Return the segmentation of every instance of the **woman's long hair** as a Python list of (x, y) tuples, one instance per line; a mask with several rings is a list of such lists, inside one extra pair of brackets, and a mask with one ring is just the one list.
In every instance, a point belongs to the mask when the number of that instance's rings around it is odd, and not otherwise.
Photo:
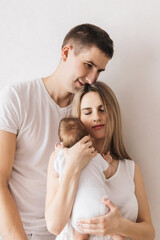
[(92, 84), (93, 85), (86, 84), (82, 87), (80, 89), (74, 96), (72, 104), (72, 116), (80, 118), (81, 111), (80, 110), (81, 101), (84, 95), (89, 92), (95, 92), (99, 94), (102, 100), (104, 109), (106, 113), (107, 117), (107, 124), (106, 135), (103, 146), (102, 147), (102, 151), (106, 154), (109, 150), (111, 154), (115, 159), (131, 159), (126, 150), (124, 146), (123, 140), (122, 137), (122, 131), (121, 116), (119, 104), (115, 95), (109, 86), (102, 82), (99, 81)]

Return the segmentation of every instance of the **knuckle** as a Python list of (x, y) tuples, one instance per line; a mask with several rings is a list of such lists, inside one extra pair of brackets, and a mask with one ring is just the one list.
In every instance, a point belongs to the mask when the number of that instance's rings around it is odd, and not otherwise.
[(101, 218), (101, 221), (102, 227), (105, 223), (105, 219), (103, 218)]
[(93, 220), (91, 218), (89, 221), (89, 224), (92, 224), (93, 222)]

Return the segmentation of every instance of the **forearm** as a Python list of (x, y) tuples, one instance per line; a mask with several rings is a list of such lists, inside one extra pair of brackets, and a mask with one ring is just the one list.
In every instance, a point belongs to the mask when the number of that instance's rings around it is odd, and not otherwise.
[(46, 214), (45, 214), (47, 225), (48, 230), (52, 233), (58, 235), (62, 230), (66, 224), (71, 214), (72, 209), (77, 189), (78, 182), (80, 173), (79, 172), (73, 173), (66, 172), (64, 171), (62, 179), (58, 189), (55, 196), (54, 197), (46, 207)]
[(151, 223), (143, 222), (135, 223), (123, 218), (123, 219), (120, 224), (120, 229), (119, 234), (120, 234), (133, 240), (154, 240), (155, 236), (155, 232), (152, 224)]
[(18, 211), (11, 195), (7, 187), (2, 185), (3, 186), (0, 186), (0, 227), (0, 236), (2, 236), (3, 240), (15, 240), (13, 239), (20, 240), (27, 240), (27, 237), (24, 231), (20, 217)]

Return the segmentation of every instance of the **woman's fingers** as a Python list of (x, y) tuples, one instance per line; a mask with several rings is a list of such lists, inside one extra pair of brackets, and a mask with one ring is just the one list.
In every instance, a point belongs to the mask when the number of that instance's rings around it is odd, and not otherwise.
[(114, 205), (112, 201), (105, 198), (102, 198), (102, 202), (111, 210), (118, 208), (116, 207), (118, 206)]
[(118, 219), (120, 215), (116, 205), (115, 205), (109, 200), (105, 198), (103, 198), (102, 201), (109, 209), (109, 211), (106, 215), (93, 218), (80, 219), (78, 223), (78, 228), (82, 231), (89, 234), (98, 235), (105, 236), (103, 235), (108, 235), (114, 233), (115, 230), (116, 232), (115, 225), (115, 220), (117, 220)]
[(87, 219), (81, 219), (78, 223), (78, 228), (82, 231), (89, 234), (96, 235), (104, 235), (104, 231), (105, 229), (102, 222), (102, 220), (103, 222), (102, 217), (95, 217), (97, 218)]
[(88, 136), (84, 136), (79, 142), (79, 143), (84, 144), (88, 142), (89, 140), (90, 142), (90, 137)]
[(92, 141), (91, 141), (89, 136), (86, 136), (82, 138), (79, 142), (79, 143), (85, 147), (85, 150), (86, 148), (89, 152), (94, 153), (95, 151), (95, 149), (92, 145)]

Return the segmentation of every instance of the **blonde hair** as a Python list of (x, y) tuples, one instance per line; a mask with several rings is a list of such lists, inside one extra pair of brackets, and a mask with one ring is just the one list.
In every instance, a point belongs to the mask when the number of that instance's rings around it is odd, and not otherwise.
[(102, 150), (105, 154), (109, 151), (114, 158), (119, 159), (131, 159), (126, 150), (123, 142), (122, 135), (122, 131), (121, 116), (119, 104), (115, 95), (109, 86), (102, 82), (99, 81), (92, 84), (93, 85), (86, 84), (80, 88), (80, 89), (74, 96), (72, 104), (72, 115), (79, 118), (81, 113), (80, 108), (81, 101), (84, 95), (89, 92), (94, 92), (98, 93), (102, 100), (104, 109), (107, 115), (107, 128), (105, 140), (103, 145)]

